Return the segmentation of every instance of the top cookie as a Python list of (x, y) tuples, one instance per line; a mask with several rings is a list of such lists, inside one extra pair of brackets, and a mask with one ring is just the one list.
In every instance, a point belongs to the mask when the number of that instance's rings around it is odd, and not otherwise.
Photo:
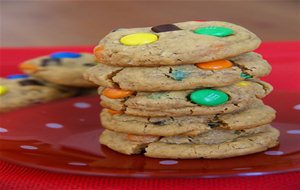
[(254, 50), (259, 46), (261, 41), (255, 34), (240, 26), (226, 22), (216, 21), (200, 22), (194, 21), (162, 25), (151, 27), (127, 29), (118, 29), (112, 32), (102, 39), (94, 50), (97, 60), (102, 63), (119, 66), (149, 66), (172, 65), (192, 64), (217, 60), (234, 56)]
[(24, 62), (20, 65), (20, 69), (25, 73), (36, 78), (49, 82), (61, 85), (69, 86), (74, 87), (92, 87), (96, 85), (88, 81), (84, 80), (82, 74), (90, 67), (96, 65), (94, 55), (87, 53), (63, 52), (56, 52), (49, 55), (45, 56), (38, 57)]

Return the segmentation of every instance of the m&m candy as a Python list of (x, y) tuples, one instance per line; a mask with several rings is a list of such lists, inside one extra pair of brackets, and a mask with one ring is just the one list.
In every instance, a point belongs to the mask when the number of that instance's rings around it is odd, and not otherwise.
[(250, 83), (246, 81), (242, 81), (235, 84), (238, 86), (246, 86), (250, 85)]
[(196, 64), (197, 67), (202, 69), (211, 70), (220, 70), (232, 67), (233, 65), (231, 61), (225, 60), (216, 60), (218, 61), (214, 61), (201, 63)]
[(104, 46), (103, 45), (99, 45), (95, 47), (94, 50), (94, 54), (96, 57), (98, 61), (102, 61), (103, 59), (103, 54)]
[(252, 76), (245, 73), (241, 73), (240, 77), (241, 75), (241, 78), (249, 79), (247, 78), (252, 78)]
[(8, 92), (8, 88), (6, 86), (0, 85), (0, 95), (3, 95), (7, 93)]
[(116, 99), (124, 98), (130, 96), (135, 92), (127, 90), (126, 90), (114, 88), (106, 88), (102, 91), (102, 95), (106, 96), (107, 98)]
[(152, 27), (151, 29), (152, 31), (157, 33), (164, 32), (168, 32), (172, 31), (181, 30), (180, 28), (175, 25), (171, 24), (163, 24), (165, 25), (160, 25)]
[(107, 112), (111, 114), (111, 115), (122, 114), (123, 114), (123, 111), (113, 110), (111, 109), (107, 109)]
[(31, 72), (36, 72), (38, 70), (38, 66), (34, 64), (28, 63), (24, 63), (19, 66), (22, 71)]
[(187, 77), (187, 73), (185, 71), (179, 70), (174, 70), (171, 74), (171, 76), (174, 80), (179, 81), (181, 81)]
[(152, 43), (158, 40), (158, 36), (154, 34), (150, 33), (137, 33), (133, 34), (127, 35), (121, 38), (120, 41), (123, 45), (132, 46), (134, 46), (148, 44)]
[(142, 142), (146, 143), (147, 142), (149, 143), (154, 141), (158, 139), (158, 136), (148, 135), (138, 135), (128, 134), (127, 136), (128, 140), (133, 141)]
[(81, 57), (81, 54), (80, 53), (70, 52), (55, 52), (57, 53), (52, 53), (50, 56), (50, 57), (55, 59), (66, 58), (77, 58)]
[(224, 37), (234, 34), (234, 31), (231, 29), (226, 27), (218, 26), (207, 26), (209, 27), (204, 27), (198, 28), (195, 30), (194, 31), (195, 34), (207, 35), (219, 37)]
[(10, 79), (22, 79), (30, 77), (29, 76), (25, 74), (12, 74), (14, 75), (9, 75), (5, 78)]
[(228, 95), (222, 91), (210, 89), (203, 89), (201, 90), (197, 90), (191, 93), (190, 96), (190, 100), (194, 103), (199, 104), (197, 105), (212, 106), (217, 106), (226, 103), (229, 99)]

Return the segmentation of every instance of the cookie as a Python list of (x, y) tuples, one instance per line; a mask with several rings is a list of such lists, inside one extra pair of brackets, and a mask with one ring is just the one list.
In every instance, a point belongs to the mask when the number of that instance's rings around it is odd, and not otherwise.
[(271, 66), (258, 53), (250, 52), (229, 59), (229, 67), (222, 62), (218, 61), (207, 64), (185, 65), (177, 66), (144, 67), (122, 67), (99, 64), (94, 67), (88, 69), (84, 74), (85, 79), (104, 87), (111, 87), (113, 88), (117, 87), (122, 89), (136, 91), (158, 91), (189, 90), (204, 87), (220, 87), (229, 85), (242, 80), (245, 78), (259, 78), (268, 75), (271, 70)]
[(133, 154), (138, 154), (145, 151), (144, 155), (149, 157), (158, 158), (184, 159), (207, 158), (212, 158), (217, 159), (233, 157), (251, 154), (263, 151), (275, 146), (278, 144), (279, 131), (268, 125), (266, 126), (260, 126), (252, 129), (248, 129), (238, 133), (226, 130), (212, 130), (194, 137), (185, 136), (165, 137), (161, 138), (157, 137), (152, 137), (142, 136), (134, 138), (127, 134), (106, 130), (102, 133), (99, 140), (101, 144), (105, 145), (114, 150), (121, 153), (130, 155)]
[(103, 88), (99, 87), (99, 94), (101, 94), (101, 104), (103, 107), (118, 111), (122, 111), (126, 114), (140, 116), (154, 116), (158, 117), (162, 116), (176, 116), (199, 115), (207, 115), (227, 113), (233, 112), (244, 108), (257, 98), (262, 98), (272, 91), (272, 87), (270, 84), (254, 79), (249, 79), (246, 81), (239, 82), (230, 86), (215, 88), (180, 91), (152, 92), (135, 92), (118, 89)]
[(145, 156), (159, 158), (172, 158), (187, 159), (202, 158), (219, 159), (239, 156), (251, 154), (264, 151), (270, 148), (277, 146), (278, 144), (279, 131), (273, 127), (269, 127), (264, 131), (263, 131), (245, 136), (241, 136), (236, 138), (232, 141), (216, 144), (192, 143), (188, 144), (182, 143), (183, 144), (171, 143), (167, 143), (162, 139), (158, 142), (151, 143), (147, 146)]
[(106, 109), (103, 110), (100, 115), (102, 126), (107, 129), (122, 133), (127, 133), (137, 135), (171, 136), (182, 135), (198, 135), (206, 132), (210, 130), (220, 129), (235, 130), (243, 130), (270, 123), (275, 117), (275, 110), (268, 106), (263, 105), (262, 101), (257, 101), (246, 108), (237, 112), (226, 114), (222, 114), (203, 116), (192, 116), (170, 117), (141, 117), (117, 113), (111, 113), (111, 111)]
[(94, 50), (95, 55), (98, 61), (105, 64), (120, 66), (151, 66), (192, 64), (223, 59), (236, 56), (254, 50), (260, 45), (261, 41), (255, 34), (240, 26), (226, 22), (216, 21), (199, 22), (194, 21), (162, 25), (152, 27), (125, 29), (117, 29), (110, 33), (102, 39)]
[(78, 92), (75, 89), (61, 86), (48, 83), (29, 77), (19, 77), (11, 75), (8, 79), (0, 78), (0, 112), (5, 112), (13, 110), (18, 108), (23, 107), (29, 106), (34, 104), (47, 102), (58, 99), (66, 98), (74, 95)]
[(95, 58), (93, 54), (87, 53), (61, 52), (58, 52), (45, 56), (38, 57), (24, 62), (20, 65), (20, 69), (25, 73), (33, 77), (49, 82), (61, 85), (69, 86), (74, 87), (86, 87), (86, 88), (95, 86), (95, 84), (85, 80), (82, 75), (89, 68), (96, 65)]
[[(104, 130), (101, 135), (99, 139), (99, 142), (104, 145), (116, 151), (121, 153), (130, 155), (131, 154), (137, 154), (141, 153), (147, 146), (149, 144), (144, 142), (132, 141), (128, 140), (128, 135), (123, 133), (119, 133), (108, 130)], [(154, 138), (153, 141), (158, 140), (158, 138)]]

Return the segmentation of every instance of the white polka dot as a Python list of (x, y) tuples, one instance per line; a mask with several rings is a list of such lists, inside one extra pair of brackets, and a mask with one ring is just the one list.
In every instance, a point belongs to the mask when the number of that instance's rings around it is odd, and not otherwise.
[(241, 173), (237, 175), (239, 176), (257, 176), (264, 175), (264, 173), (260, 172), (251, 172), (247, 173)]
[(296, 110), (300, 110), (300, 104), (298, 104), (294, 106), (295, 111)]
[(244, 168), (235, 168), (231, 170), (248, 170), (252, 168), (246, 167)]
[(290, 134), (300, 134), (300, 130), (288, 130), (287, 133)]
[(264, 153), (264, 154), (269, 155), (275, 155), (275, 156), (279, 155), (283, 155), (285, 153), (281, 151), (267, 151), (265, 152)]
[(46, 127), (55, 129), (62, 128), (63, 128), (63, 125), (62, 125), (58, 123), (48, 123), (47, 122)]
[(9, 131), (8, 130), (4, 128), (1, 128), (0, 126), (0, 133), (4, 133)]
[(78, 103), (74, 103), (74, 107), (76, 107), (82, 109), (90, 108), (91, 106), (91, 104), (83, 102), (76, 102)]
[(70, 162), (67, 164), (74, 166), (87, 166), (87, 164), (82, 162)]
[(163, 165), (174, 165), (178, 163), (178, 161), (174, 160), (165, 160), (158, 162)]
[(84, 118), (80, 118), (79, 121), (84, 122), (86, 120)]
[(38, 148), (38, 147), (27, 145), (22, 145), (20, 146), (22, 149), (33, 150), (37, 150)]

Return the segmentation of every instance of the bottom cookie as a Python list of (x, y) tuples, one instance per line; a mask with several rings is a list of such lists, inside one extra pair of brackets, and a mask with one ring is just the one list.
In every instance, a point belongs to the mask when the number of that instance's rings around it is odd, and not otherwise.
[(100, 143), (118, 152), (129, 155), (134, 154), (138, 154), (144, 152), (145, 156), (156, 158), (188, 159), (207, 158), (217, 159), (233, 157), (251, 154), (267, 150), (267, 149), (278, 145), (279, 131), (269, 125), (265, 126), (262, 126), (237, 132), (236, 131), (220, 130), (211, 131), (207, 133), (192, 137), (186, 136), (163, 137), (153, 136), (139, 136), (115, 132), (114, 131), (106, 130), (100, 135)]

